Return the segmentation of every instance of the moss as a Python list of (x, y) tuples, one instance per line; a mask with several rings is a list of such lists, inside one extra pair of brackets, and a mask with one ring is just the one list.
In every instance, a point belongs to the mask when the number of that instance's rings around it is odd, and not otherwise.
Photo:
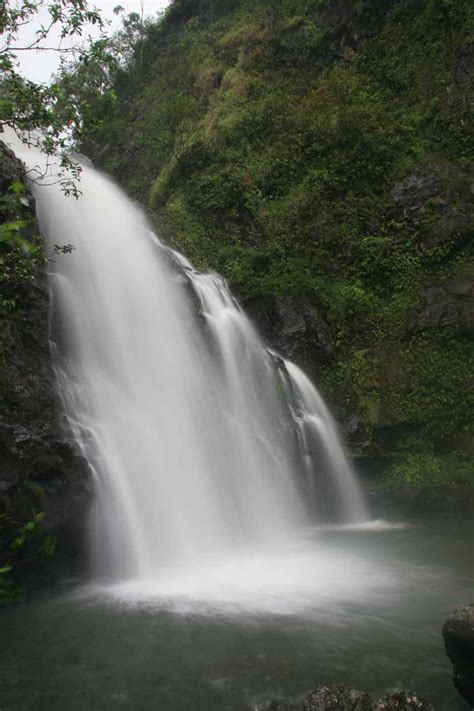
[(448, 489), (455, 492), (460, 499), (463, 494), (472, 498), (474, 491), (474, 468), (469, 456), (462, 452), (457, 452), (447, 455), (436, 455), (431, 451), (408, 453), (402, 458), (393, 463), (388, 473), (383, 479), (373, 482), (371, 488), (374, 493), (383, 493), (398, 492), (402, 490), (409, 490), (412, 495), (422, 494), (433, 489)]
[(392, 386), (385, 395), (385, 407), (394, 421), (416, 427), (418, 432), (439, 447), (450, 438), (457, 434), (473, 432), (474, 422), (471, 415), (474, 410), (474, 343), (470, 340), (441, 339), (437, 340), (423, 338), (414, 342), (400, 351), (400, 366), (406, 380), (403, 387)]

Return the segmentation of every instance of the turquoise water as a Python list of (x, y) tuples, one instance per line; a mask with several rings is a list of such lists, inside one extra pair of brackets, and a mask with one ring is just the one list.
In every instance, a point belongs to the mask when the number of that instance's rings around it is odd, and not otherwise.
[[(318, 555), (304, 559), (310, 569), (301, 592), (288, 567), (288, 579), (278, 579), (278, 594), (272, 596), (260, 578), (245, 585), (249, 568), (242, 566), (242, 588), (227, 603), (228, 591), (214, 596), (201, 589), (187, 597), (185, 591), (167, 599), (163, 590), (148, 596), (131, 591), (84, 586), (80, 581), (64, 581), (60, 586), (20, 605), (1, 610), (0, 710), (5, 711), (101, 711), (125, 709), (132, 711), (195, 709), (204, 710), (251, 709), (262, 699), (297, 695), (321, 683), (349, 683), (376, 694), (400, 688), (417, 690), (441, 710), (461, 711), (468, 708), (452, 688), (450, 666), (439, 630), (451, 610), (474, 599), (473, 524), (433, 523), (404, 528), (376, 527), (372, 530), (315, 530), (308, 533), (305, 552), (313, 546)], [(307, 585), (315, 583), (314, 601)]]

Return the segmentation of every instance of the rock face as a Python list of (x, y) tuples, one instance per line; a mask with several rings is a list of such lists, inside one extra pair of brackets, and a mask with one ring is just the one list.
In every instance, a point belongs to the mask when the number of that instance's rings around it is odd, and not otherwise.
[(321, 686), (315, 689), (301, 701), (293, 702), (285, 702), (271, 701), (267, 704), (257, 707), (258, 711), (434, 711), (432, 705), (411, 692), (401, 692), (374, 700), (366, 692), (344, 685), (334, 685), (332, 686)]
[(474, 213), (474, 197), (470, 187), (470, 180), (455, 166), (448, 163), (442, 166), (435, 164), (423, 164), (418, 166), (415, 171), (393, 187), (391, 194), (395, 209), (395, 218), (403, 222), (412, 229), (414, 239), (420, 252), (436, 248), (446, 248), (461, 243), (469, 239), (472, 234), (472, 220)]
[(271, 298), (255, 298), (244, 303), (245, 311), (256, 323), (266, 342), (285, 357), (301, 362), (309, 362), (320, 364), (329, 361), (334, 351), (334, 344), (330, 329), (317, 308), (306, 300), (302, 300), (288, 296)]
[(408, 318), (407, 335), (413, 335), (424, 331), (443, 332), (448, 335), (458, 335), (474, 336), (474, 281), (471, 277), (451, 281), (442, 286), (435, 286), (428, 289), (422, 294), (421, 301), (422, 307)]
[[(2, 403), (0, 414), (0, 513), (6, 513), (14, 528), (31, 519), (33, 512), (45, 512), (45, 529), (55, 532), (74, 526), (80, 520), (90, 499), (90, 476), (88, 466), (72, 444), (69, 434), (61, 419), (61, 407), (56, 390), (56, 379), (52, 365), (49, 341), (50, 323), (50, 309), (49, 292), (41, 244), (38, 240), (34, 216), (34, 200), (27, 191), (22, 198), (21, 219), (30, 223), (22, 234), (23, 238), (40, 245), (40, 256), (31, 279), (14, 278), (1, 283), (0, 342), (2, 357), (0, 361), (0, 399)], [(24, 179), (22, 166), (8, 149), (0, 142), (0, 189), (3, 196), (8, 195), (12, 182), (22, 183)], [(17, 216), (4, 209), (1, 215), (2, 220), (7, 222)], [(5, 299), (13, 299), (12, 306), (4, 307)]]
[(470, 706), (474, 707), (474, 604), (471, 604), (454, 612), (445, 623), (442, 630), (446, 651), (453, 665), (453, 682), (456, 688)]

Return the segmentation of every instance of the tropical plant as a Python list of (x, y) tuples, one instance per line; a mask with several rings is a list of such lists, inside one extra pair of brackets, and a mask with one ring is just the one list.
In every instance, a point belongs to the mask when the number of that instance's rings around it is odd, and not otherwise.
[(44, 528), (44, 512), (38, 512), (33, 511), (31, 519), (19, 527), (6, 513), (0, 514), (0, 605), (14, 602), (22, 597), (24, 591), (18, 585), (15, 579), (15, 569), (26, 561), (47, 559), (52, 556), (55, 550), (56, 542), (54, 537), (45, 533)]

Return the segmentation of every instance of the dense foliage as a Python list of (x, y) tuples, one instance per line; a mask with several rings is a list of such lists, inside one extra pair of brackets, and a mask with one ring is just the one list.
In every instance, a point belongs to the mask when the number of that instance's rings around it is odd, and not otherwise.
[(452, 481), (473, 481), (465, 456), (473, 448), (473, 272), (472, 115), (474, 52), (474, 7), (469, 0), (356, 0), (255, 0), (175, 0), (160, 21), (148, 27), (134, 55), (115, 75), (113, 88), (118, 99), (86, 150), (148, 207), (175, 245), (202, 268), (219, 270), (250, 306), (258, 296), (275, 303), (287, 297), (311, 306), (330, 333), (330, 346), (320, 349), (316, 361), (310, 348), (298, 354), (310, 370), (318, 369), (318, 378), (352, 434), (351, 446), (355, 455), (394, 462), (389, 475), (419, 487), (438, 481), (440, 467)]

